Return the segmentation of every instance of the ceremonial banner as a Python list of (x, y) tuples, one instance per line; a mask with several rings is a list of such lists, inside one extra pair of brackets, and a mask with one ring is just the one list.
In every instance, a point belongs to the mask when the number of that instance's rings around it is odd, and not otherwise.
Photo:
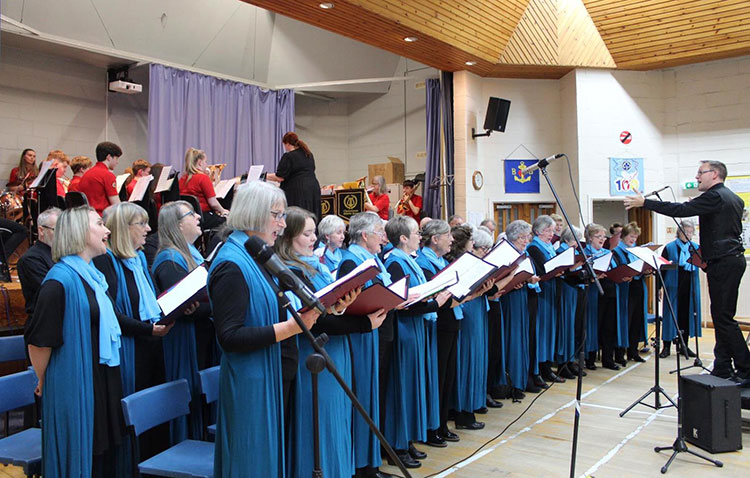
[(335, 200), (335, 213), (347, 223), (352, 216), (356, 214), (364, 211), (365, 195), (366, 194), (364, 189), (349, 189), (347, 190), (340, 190), (336, 191), (334, 196)]
[(530, 174), (525, 174), (525, 170), (538, 162), (536, 159), (517, 160), (507, 159), (504, 162), (504, 180), (506, 193), (539, 193), (540, 189), (539, 170), (535, 171)]
[(324, 217), (328, 215), (336, 215), (334, 198), (333, 194), (328, 196), (321, 196), (321, 216)]
[(644, 162), (643, 158), (618, 158), (610, 157), (610, 195), (615, 196), (622, 196), (633, 195), (635, 190), (643, 193), (644, 179)]

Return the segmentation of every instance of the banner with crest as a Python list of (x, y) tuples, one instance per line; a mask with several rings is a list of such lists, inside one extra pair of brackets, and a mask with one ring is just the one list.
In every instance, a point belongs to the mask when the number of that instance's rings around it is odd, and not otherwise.
[(513, 159), (504, 159), (504, 173), (505, 193), (540, 193), (540, 187), (539, 170), (535, 171), (530, 174), (525, 173), (526, 169), (537, 163), (537, 159), (523, 159), (519, 160)]

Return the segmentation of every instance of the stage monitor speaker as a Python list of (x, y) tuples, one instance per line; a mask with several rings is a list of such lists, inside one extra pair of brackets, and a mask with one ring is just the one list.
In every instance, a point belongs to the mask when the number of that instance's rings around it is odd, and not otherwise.
[(504, 132), (505, 130), (511, 102), (510, 100), (503, 99), (490, 96), (484, 123), (484, 130), (488, 131), (490, 130)]
[(736, 383), (710, 375), (685, 375), (681, 377), (681, 399), (683, 422), (683, 430), (685, 440), (711, 453), (735, 451), (742, 449), (741, 413), (740, 404), (740, 390)]

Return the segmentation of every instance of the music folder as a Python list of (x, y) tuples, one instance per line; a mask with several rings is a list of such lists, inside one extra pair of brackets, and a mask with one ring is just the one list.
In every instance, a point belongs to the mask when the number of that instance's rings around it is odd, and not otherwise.
[(556, 277), (562, 273), (579, 266), (584, 263), (584, 259), (582, 255), (578, 254), (576, 250), (572, 248), (569, 248), (547, 261), (544, 265), (545, 269), (545, 273), (540, 276), (540, 281), (545, 281)]
[(469, 252), (465, 252), (438, 274), (439, 275), (456, 273), (459, 281), (448, 289), (459, 302), (463, 300), (480, 288), (483, 283), (490, 278), (497, 268), (492, 264), (484, 260)]
[(482, 259), (498, 268), (489, 278), (494, 281), (499, 281), (514, 271), (525, 257), (525, 255), (517, 251), (506, 239), (502, 239)]
[(138, 179), (133, 189), (129, 198), (128, 197), (128, 202), (135, 202), (143, 200), (144, 197), (149, 185), (153, 179), (153, 175), (147, 175), (149, 176), (142, 177)]
[(606, 277), (615, 282), (620, 283), (643, 273), (643, 269), (645, 264), (643, 260), (637, 258), (635, 261), (615, 267), (606, 272)]
[(408, 275), (387, 287), (380, 283), (376, 283), (365, 289), (359, 294), (353, 303), (348, 306), (346, 310), (346, 314), (357, 315), (367, 315), (383, 308), (386, 312), (394, 309), (407, 300), (408, 296), (408, 281), (409, 277)]
[(501, 290), (501, 296), (515, 289), (515, 287), (528, 281), (534, 274), (533, 265), (530, 258), (524, 255), (524, 259), (520, 263), (514, 273), (513, 279)]
[[(377, 262), (373, 259), (368, 259), (344, 276), (323, 288), (315, 292), (315, 295), (326, 309), (334, 305), (343, 297), (350, 292), (358, 288), (363, 286), (368, 282), (373, 279), (381, 272)], [(299, 310), (303, 312), (307, 310), (307, 306)]]
[(167, 191), (170, 189), (174, 178), (170, 179), (169, 177), (172, 168), (171, 165), (164, 165), (159, 174), (158, 179), (153, 192), (156, 193)]
[(167, 325), (173, 322), (183, 311), (186, 308), (196, 301), (201, 302), (208, 302), (208, 294), (207, 287), (208, 271), (205, 266), (199, 265), (185, 277), (163, 293), (158, 296), (157, 301), (162, 311), (164, 316), (157, 324), (162, 325)]
[(602, 273), (607, 271), (610, 267), (612, 259), (612, 252), (610, 251), (599, 257), (594, 259), (593, 266), (594, 271), (598, 273)]
[(700, 248), (694, 251), (691, 247), (691, 254), (688, 260), (689, 263), (705, 271), (707, 264), (702, 258), (700, 254)]

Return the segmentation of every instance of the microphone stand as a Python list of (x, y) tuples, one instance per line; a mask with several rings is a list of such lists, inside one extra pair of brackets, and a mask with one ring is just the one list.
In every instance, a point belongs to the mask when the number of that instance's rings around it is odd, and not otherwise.
[(328, 338), (326, 334), (321, 334), (318, 338), (314, 337), (291, 303), (289, 299), (281, 289), (274, 281), (269, 281), (283, 309), (289, 312), (313, 348), (315, 352), (307, 358), (306, 365), (312, 374), (313, 394), (313, 403), (314, 463), (313, 478), (322, 478), (323, 474), (320, 466), (318, 410), (317, 375), (325, 368), (330, 372), (349, 398), (355, 408), (360, 414), (378, 439), (388, 455), (404, 475), (405, 478), (411, 478), (411, 476), (397, 455), (361, 404), (352, 390), (346, 383), (323, 346), (327, 342)]
[[(582, 392), (582, 387), (584, 355), (584, 347), (586, 334), (587, 322), (586, 314), (584, 314), (583, 321), (582, 345), (579, 349), (577, 386), (572, 448), (571, 453), (570, 478), (575, 478), (575, 469), (576, 461), (581, 409), (580, 405)], [(573, 232), (573, 227), (562, 203), (547, 173), (548, 159), (545, 158), (538, 161), (537, 165), (551, 190), (562, 215), (569, 229)], [(576, 234), (572, 234), (576, 242), (576, 248), (585, 259), (584, 266), (585, 271), (589, 278), (591, 278), (598, 288), (599, 295), (603, 295), (603, 290), (599, 280), (596, 275), (593, 268), (593, 256), (588, 256)]]

